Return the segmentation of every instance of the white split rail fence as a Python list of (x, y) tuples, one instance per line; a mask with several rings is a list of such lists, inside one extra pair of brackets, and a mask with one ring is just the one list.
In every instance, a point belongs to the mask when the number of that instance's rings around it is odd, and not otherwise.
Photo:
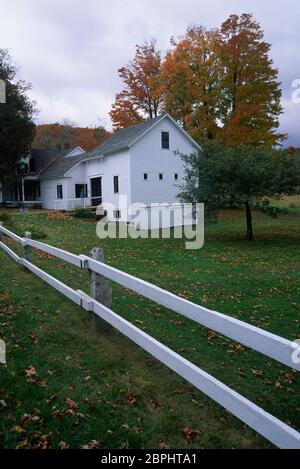
[(0, 247), (16, 262), (25, 267), (79, 306), (101, 318), (139, 346), (215, 401), (278, 447), (285, 449), (300, 449), (300, 433), (267, 412), (164, 345), (88, 295), (79, 290), (75, 290), (45, 272), (27, 260), (16, 255), (1, 239), (5, 235), (20, 243), (23, 247), (30, 246), (59, 258), (80, 268), (93, 271), (165, 307), (193, 320), (198, 323), (234, 340), (294, 369), (300, 371), (300, 364), (295, 364), (292, 360), (292, 356), (295, 351), (295, 343), (231, 317), (208, 309), (181, 298), (150, 283), (137, 278), (84, 255), (78, 256), (41, 242), (26, 238), (22, 238), (7, 229), (0, 223)]

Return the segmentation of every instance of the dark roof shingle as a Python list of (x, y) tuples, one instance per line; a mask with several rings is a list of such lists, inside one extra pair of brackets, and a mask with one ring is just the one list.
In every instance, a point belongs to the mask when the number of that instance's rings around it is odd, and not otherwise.
[(165, 116), (160, 116), (153, 119), (149, 119), (143, 122), (134, 125), (116, 132), (116, 133), (100, 146), (90, 152), (88, 155), (90, 157), (101, 155), (105, 156), (127, 148), (137, 139), (153, 126), (156, 123)]

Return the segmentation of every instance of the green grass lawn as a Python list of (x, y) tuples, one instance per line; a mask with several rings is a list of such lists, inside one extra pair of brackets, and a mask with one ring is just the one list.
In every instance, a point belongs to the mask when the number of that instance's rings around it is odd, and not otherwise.
[[(6, 448), (25, 447), (65, 447), (77, 448), (90, 442), (103, 448), (268, 448), (272, 445), (201, 393), (117, 332), (104, 336), (91, 330), (88, 314), (30, 273), (15, 264), (0, 250), (0, 336), (7, 342), (7, 366), (0, 365), (0, 446)], [(13, 213), (11, 229), (21, 235), (27, 229), (43, 241), (78, 254), (88, 254), (94, 246), (104, 247), (108, 264), (160, 286), (194, 302), (240, 319), (292, 340), (300, 337), (299, 296), (299, 240), (300, 218), (296, 212), (283, 215), (276, 220), (258, 212), (254, 212), (254, 242), (245, 242), (244, 213), (237, 210), (222, 213), (218, 223), (207, 225), (205, 245), (199, 252), (184, 250), (184, 240), (99, 240), (96, 236), (95, 223), (73, 219), (61, 220), (49, 219), (47, 213)], [(287, 423), (300, 430), (300, 378), (294, 371), (180, 316), (113, 283), (113, 310), (200, 367)], [(42, 253), (35, 253), (33, 262), (72, 287), (88, 291), (88, 273)], [(6, 239), (7, 243), (17, 252), (22, 253), (21, 247)]]
[(286, 197), (280, 200), (276, 200), (272, 202), (272, 205), (277, 206), (281, 208), (287, 209), (289, 213), (299, 214), (300, 216), (300, 197), (298, 196), (286, 196)]

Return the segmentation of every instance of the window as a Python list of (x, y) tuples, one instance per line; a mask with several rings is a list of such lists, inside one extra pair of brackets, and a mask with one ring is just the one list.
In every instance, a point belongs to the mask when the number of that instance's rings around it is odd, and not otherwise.
[(161, 134), (161, 143), (162, 149), (168, 149), (170, 148), (169, 141), (169, 132), (162, 131)]
[(174, 176), (174, 180), (178, 180), (178, 173), (175, 173)]
[(87, 184), (79, 183), (81, 184), (75, 184), (75, 197), (78, 198), (86, 198), (87, 196)]
[(60, 184), (61, 185), (57, 185), (57, 200), (59, 200), (63, 199), (63, 186)]
[(29, 171), (30, 173), (34, 173), (36, 170), (36, 166), (35, 159), (31, 158), (29, 162)]
[(114, 192), (115, 194), (119, 193), (119, 178), (118, 176), (114, 176), (113, 180), (114, 188)]
[(144, 173), (143, 176), (143, 177), (145, 181), (148, 180), (148, 173)]
[(121, 211), (119, 210), (114, 210), (113, 215), (115, 219), (120, 219), (121, 217)]
[(159, 173), (159, 180), (161, 180), (162, 182), (163, 178), (163, 173)]

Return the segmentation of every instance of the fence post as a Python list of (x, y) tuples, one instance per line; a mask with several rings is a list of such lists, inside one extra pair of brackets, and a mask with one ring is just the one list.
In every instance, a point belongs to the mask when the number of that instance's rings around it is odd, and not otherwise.
[[(1, 230), (0, 231), (0, 241), (3, 241), (3, 234)], [(3, 222), (0, 221), (0, 227), (3, 227)]]
[[(31, 262), (32, 260), (32, 247), (27, 245), (25, 246), (24, 247), (24, 256), (27, 261)], [(31, 232), (26, 231), (24, 237), (26, 239), (32, 239), (32, 235)]]
[[(107, 279), (103, 276), (90, 270), (90, 284), (91, 296), (106, 307), (111, 308), (112, 302), (112, 291), (110, 287)], [(104, 333), (110, 333), (113, 328), (107, 322), (103, 320), (93, 313), (91, 313), (91, 326), (94, 331), (98, 331)], [(93, 248), (90, 253), (90, 257), (95, 260), (103, 263), (105, 262), (104, 251), (100, 248)]]

